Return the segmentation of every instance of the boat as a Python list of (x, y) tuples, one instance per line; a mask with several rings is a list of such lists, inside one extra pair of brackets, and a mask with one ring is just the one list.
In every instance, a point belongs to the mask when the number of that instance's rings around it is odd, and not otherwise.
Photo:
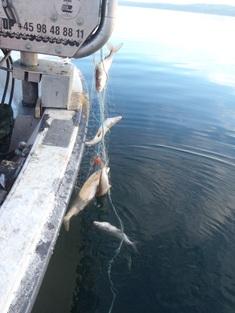
[(0, 120), (0, 126), (5, 132), (2, 138), (0, 129), (0, 284), (0, 313), (27, 313), (31, 312), (58, 237), (64, 215), (67, 209), (79, 170), (83, 154), (89, 115), (89, 100), (82, 74), (76, 66), (66, 58), (81, 58), (89, 55), (100, 49), (107, 41), (111, 35), (115, 19), (116, 0), (104, 0), (96, 1), (90, 0), (70, 1), (68, 8), (66, 1), (29, 0), (23, 1), (3, 1), (0, 5), (0, 16), (2, 23), (0, 30), (0, 48), (3, 54), (0, 64), (0, 83), (6, 93), (0, 105), (0, 112), (7, 112)]

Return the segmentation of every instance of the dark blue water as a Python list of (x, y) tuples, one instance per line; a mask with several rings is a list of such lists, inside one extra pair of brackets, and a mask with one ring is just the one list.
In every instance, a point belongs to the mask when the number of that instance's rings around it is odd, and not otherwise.
[[(107, 101), (111, 115), (122, 114), (124, 119), (111, 130), (108, 141), (111, 172), (112, 199), (121, 216), (128, 236), (137, 243), (138, 254), (124, 246), (113, 267), (113, 280), (118, 293), (113, 313), (192, 313), (196, 312), (233, 313), (235, 306), (235, 98), (235, 49), (232, 38), (228, 35), (235, 26), (235, 22), (231, 17), (130, 6), (124, 6), (120, 8), (118, 26), (113, 38), (114, 43), (124, 42), (124, 47), (117, 53), (110, 75)], [(107, 198), (99, 203), (93, 202), (81, 215), (74, 219), (69, 234), (62, 230), (33, 313), (107, 313), (112, 297), (107, 275), (107, 264), (119, 242), (92, 227), (92, 220), (105, 220), (118, 225)], [(88, 58), (77, 63), (91, 86), (93, 58)], [(87, 150), (84, 157), (79, 184), (89, 168), (89, 158), (93, 151)]]

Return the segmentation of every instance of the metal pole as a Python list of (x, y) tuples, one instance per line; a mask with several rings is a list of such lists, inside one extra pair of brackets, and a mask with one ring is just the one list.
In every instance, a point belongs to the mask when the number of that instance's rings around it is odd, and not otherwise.
[[(38, 83), (32, 82), (27, 81), (27, 76), (26, 74), (25, 80), (22, 81), (22, 90), (23, 98), (22, 102), (24, 106), (30, 107), (34, 107), (36, 104), (38, 97)], [(26, 52), (21, 52), (21, 62), (23, 66), (30, 67), (37, 66), (38, 64), (38, 56), (36, 53)]]

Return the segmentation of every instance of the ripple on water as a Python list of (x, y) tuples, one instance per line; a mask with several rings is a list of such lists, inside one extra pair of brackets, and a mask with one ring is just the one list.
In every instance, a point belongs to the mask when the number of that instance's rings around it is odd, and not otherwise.
[[(139, 254), (134, 255), (124, 248), (113, 268), (113, 276), (119, 295), (113, 312), (141, 313), (146, 311), (150, 313), (233, 313), (235, 302), (235, 243), (235, 213), (234, 206), (235, 200), (234, 89), (207, 78), (213, 76), (213, 69), (226, 74), (228, 65), (217, 64), (211, 56), (219, 51), (209, 44), (210, 48), (204, 53), (205, 43), (198, 40), (191, 52), (196, 51), (193, 55), (181, 49), (188, 45), (178, 45), (178, 39), (181, 33), (177, 34), (177, 44), (172, 46), (174, 32), (169, 31), (170, 41), (166, 44), (165, 33), (159, 28), (157, 34), (163, 34), (153, 52), (150, 42), (147, 46), (145, 39), (139, 32), (137, 38), (130, 38), (117, 55), (110, 73), (110, 79), (108, 99), (112, 114), (123, 114), (123, 119), (108, 135), (113, 200), (123, 220), (126, 234), (138, 242)], [(72, 256), (77, 257), (72, 248), (77, 237), (82, 241), (80, 248), (84, 257), (77, 267), (75, 295), (71, 312), (106, 312), (111, 300), (106, 275), (107, 263), (117, 245), (117, 240), (95, 230), (92, 224), (93, 219), (107, 220), (116, 225), (117, 221), (111, 211), (108, 202), (103, 198), (103, 207), (94, 202), (85, 210), (81, 216), (74, 219), (72, 241), (68, 248), (72, 250)], [(98, 124), (96, 114), (98, 106), (94, 103), (93, 121), (90, 125), (89, 138), (93, 136)], [(192, 16), (185, 13), (178, 14), (171, 11), (169, 15), (178, 17), (177, 21), (186, 21), (189, 26)], [(203, 15), (204, 24), (222, 28), (215, 17)], [(202, 16), (194, 14), (192, 25), (195, 32), (193, 39), (202, 37), (196, 35)], [(170, 25), (162, 16), (162, 12), (155, 10), (151, 16), (157, 12), (165, 26)], [(57, 284), (56, 291), (65, 293), (66, 289)], [(64, 258), (58, 257), (57, 261), (66, 265)], [(84, 66), (90, 79), (90, 66)], [(95, 150), (89, 150), (86, 155), (90, 158)], [(61, 256), (65, 249), (59, 247)], [(142, 28), (138, 18), (135, 22)], [(42, 303), (43, 311), (49, 313), (56, 310), (45, 311)]]
[[(141, 222), (139, 229), (144, 229), (146, 238), (148, 238), (164, 230), (168, 227), (173, 227), (179, 221), (185, 220), (184, 226), (192, 237), (198, 240), (213, 234), (216, 223), (219, 231), (219, 225), (223, 222), (224, 218), (231, 214), (231, 204), (234, 199), (232, 195), (234, 194), (233, 186), (226, 180), (228, 172), (234, 171), (234, 169), (227, 160), (219, 159), (215, 156), (205, 155), (200, 152), (180, 150), (181, 149), (166, 149), (160, 146), (151, 147), (141, 146), (135, 147), (129, 147), (132, 152), (130, 156), (127, 152), (128, 147), (123, 147), (126, 153), (115, 151), (113, 159), (112, 173), (114, 180), (119, 182), (113, 193), (114, 196), (125, 201), (125, 212), (129, 210), (135, 212), (135, 221)], [(133, 196), (135, 199), (135, 205), (133, 209)], [(221, 162), (223, 165), (223, 171), (221, 168)], [(131, 223), (133, 217), (127, 224)], [(118, 163), (114, 160), (117, 159)]]

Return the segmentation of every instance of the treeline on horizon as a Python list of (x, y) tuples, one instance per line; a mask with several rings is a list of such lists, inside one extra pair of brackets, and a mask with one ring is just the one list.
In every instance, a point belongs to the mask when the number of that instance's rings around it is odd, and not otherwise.
[(222, 5), (214, 4), (205, 4), (201, 3), (189, 4), (183, 4), (163, 3), (142, 1), (142, 2), (126, 0), (119, 0), (119, 4), (123, 5), (148, 8), (156, 9), (171, 10), (188, 12), (199, 13), (210, 14), (228, 16), (235, 16), (235, 6), (220, 4)]

